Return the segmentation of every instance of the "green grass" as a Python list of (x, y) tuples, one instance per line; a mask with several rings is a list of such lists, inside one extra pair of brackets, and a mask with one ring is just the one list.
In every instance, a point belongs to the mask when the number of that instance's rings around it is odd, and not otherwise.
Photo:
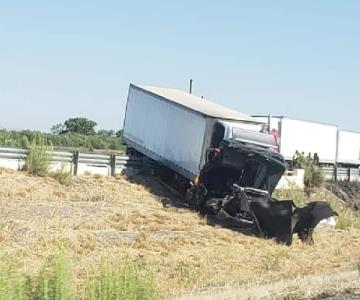
[(128, 262), (121, 266), (111, 266), (108, 262), (103, 262), (101, 266), (100, 272), (98, 275), (88, 279), (87, 290), (85, 293), (85, 299), (94, 300), (101, 299), (99, 300), (116, 299), (142, 299), (147, 300), (156, 299), (159, 297), (156, 292), (153, 286), (153, 277), (148, 273), (141, 273), (138, 265), (132, 262)]
[(0, 264), (0, 300), (61, 300), (84, 299), (88, 300), (96, 299), (105, 300), (120, 299), (143, 300), (160, 299), (159, 295), (155, 290), (152, 276), (145, 270), (140, 270), (139, 266), (135, 263), (130, 261), (120, 266), (114, 266), (104, 261), (101, 265), (99, 270), (95, 270), (93, 275), (88, 275), (85, 280), (87, 283), (83, 289), (76, 287), (73, 280), (72, 269), (70, 264), (63, 251), (59, 251), (53, 258), (46, 262), (41, 270), (35, 275), (30, 276), (19, 272), (20, 266), (15, 260), (8, 259), (5, 255), (1, 257)]
[(313, 164), (312, 162), (308, 162), (306, 165), (305, 169), (304, 178), (304, 186), (305, 186), (304, 190), (305, 192), (308, 196), (315, 191), (315, 188), (320, 188), (323, 183), (325, 179), (322, 169), (318, 166)]
[(28, 152), (25, 164), (25, 170), (31, 174), (39, 176), (47, 176), (50, 163), (50, 158), (48, 152), (50, 149), (47, 144), (44, 138), (39, 136), (32, 140), (28, 147)]
[(50, 264), (50, 266), (44, 266), (40, 273), (38, 277), (34, 280), (32, 290), (26, 292), (30, 295), (30, 299), (50, 299), (59, 300), (74, 299), (74, 294), (72, 286), (72, 276), (69, 262), (67, 260), (63, 252), (60, 252)]
[(27, 292), (29, 289), (27, 278), (24, 276), (18, 276), (16, 272), (18, 267), (14, 262), (10, 260), (5, 256), (1, 256), (0, 259), (0, 300), (16, 300), (29, 299)]

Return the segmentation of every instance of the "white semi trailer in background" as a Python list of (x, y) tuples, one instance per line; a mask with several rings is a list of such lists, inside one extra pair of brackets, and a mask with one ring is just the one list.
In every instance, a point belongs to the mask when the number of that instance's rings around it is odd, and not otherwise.
[(338, 164), (349, 165), (355, 165), (360, 166), (360, 134), (359, 132), (340, 130), (338, 132), (338, 141), (337, 162)]
[(291, 160), (296, 151), (303, 152), (305, 155), (317, 153), (320, 159), (320, 162), (326, 164), (335, 164), (337, 153), (337, 136), (338, 128), (337, 126), (316, 122), (308, 121), (282, 116), (254, 116), (257, 120), (268, 123), (269, 128), (269, 132), (275, 136), (278, 144), (280, 153), (284, 156), (286, 160)]

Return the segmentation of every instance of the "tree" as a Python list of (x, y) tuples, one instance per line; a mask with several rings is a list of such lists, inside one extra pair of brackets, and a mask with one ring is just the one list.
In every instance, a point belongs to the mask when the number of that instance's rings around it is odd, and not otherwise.
[(97, 124), (95, 121), (90, 120), (86, 118), (76, 117), (78, 118), (70, 118), (64, 122), (65, 129), (62, 133), (77, 133), (87, 135), (91, 135), (95, 134), (95, 129), (94, 129)]
[(102, 130), (98, 130), (97, 134), (100, 135), (112, 137), (115, 136), (115, 132), (114, 130), (110, 130), (100, 129)]
[(115, 134), (117, 136), (115, 137), (122, 138), (123, 132), (123, 130), (121, 129), (117, 131), (116, 132)]
[(59, 123), (57, 124), (52, 126), (50, 130), (52, 134), (57, 135), (63, 133), (66, 129), (65, 125), (61, 123)]

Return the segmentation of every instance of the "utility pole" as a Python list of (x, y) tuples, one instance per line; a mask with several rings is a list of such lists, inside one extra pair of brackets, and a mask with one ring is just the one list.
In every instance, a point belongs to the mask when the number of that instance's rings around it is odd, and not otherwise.
[(194, 80), (190, 79), (189, 89), (189, 93), (192, 94), (192, 87), (193, 81)]

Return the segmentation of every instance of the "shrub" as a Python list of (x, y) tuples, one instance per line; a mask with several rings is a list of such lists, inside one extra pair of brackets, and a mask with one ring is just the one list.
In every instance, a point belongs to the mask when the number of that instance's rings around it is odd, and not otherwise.
[(305, 170), (304, 179), (305, 193), (309, 196), (315, 187), (320, 187), (324, 181), (324, 175), (322, 170), (320, 166), (315, 165), (312, 163), (307, 163)]
[(49, 149), (46, 142), (44, 138), (39, 136), (34, 138), (30, 144), (28, 150), (28, 152), (25, 164), (25, 170), (34, 175), (42, 176), (46, 176), (48, 172), (50, 162), (50, 158), (48, 153)]

